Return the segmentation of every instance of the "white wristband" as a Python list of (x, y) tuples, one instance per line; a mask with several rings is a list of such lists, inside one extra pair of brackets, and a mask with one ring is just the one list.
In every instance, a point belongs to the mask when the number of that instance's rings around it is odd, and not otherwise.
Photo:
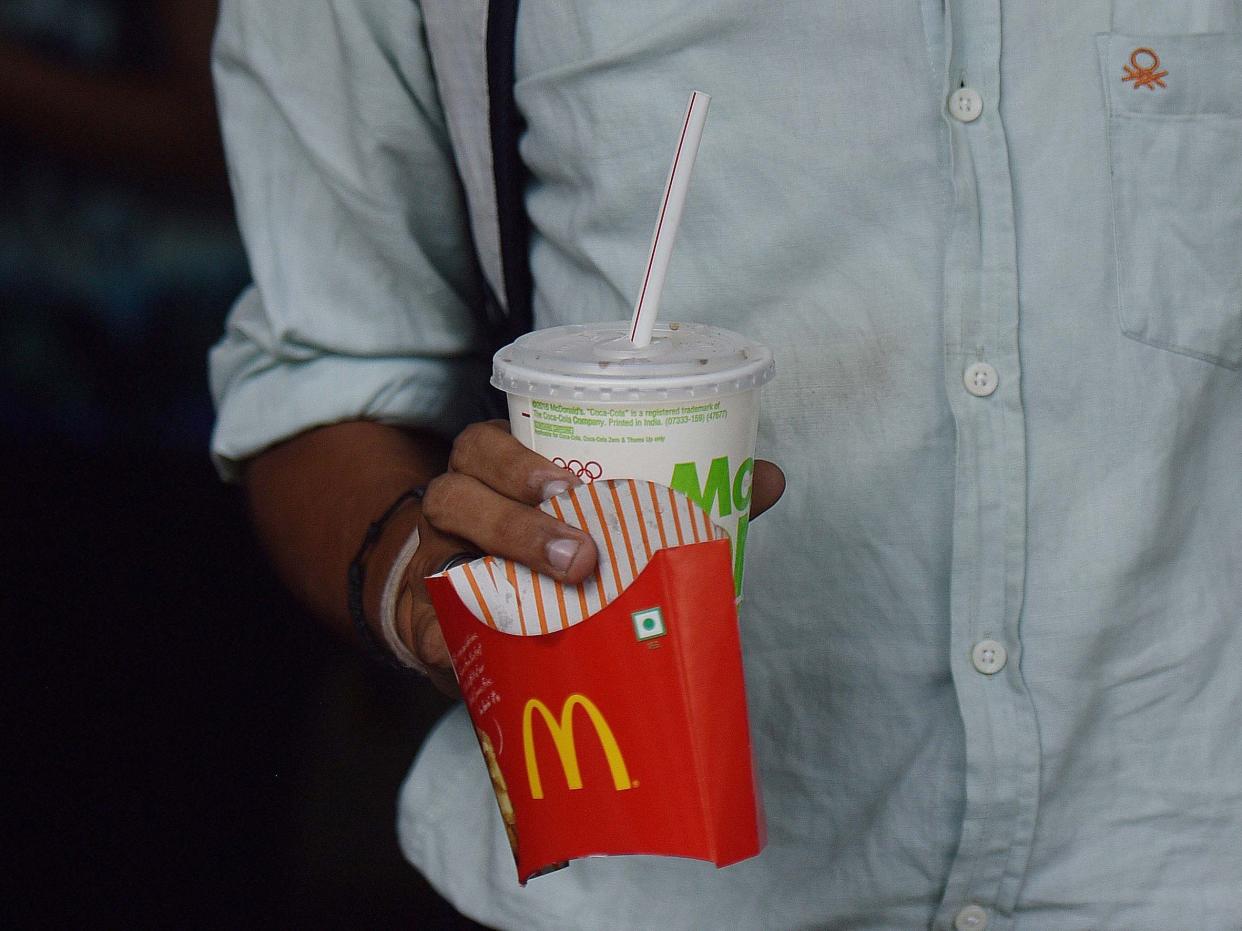
[(384, 641), (395, 658), (402, 664), (423, 674), (427, 674), (427, 667), (418, 660), (398, 635), (396, 628), (396, 611), (399, 593), (403, 579), (417, 551), (420, 542), (419, 531), (415, 528), (399, 553), (390, 570), (383, 589), (380, 607), (380, 619)]

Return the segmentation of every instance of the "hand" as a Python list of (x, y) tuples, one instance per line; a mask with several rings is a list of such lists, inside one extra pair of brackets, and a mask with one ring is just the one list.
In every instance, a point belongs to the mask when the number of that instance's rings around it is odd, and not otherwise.
[[(595, 568), (598, 553), (590, 536), (540, 511), (537, 505), (581, 483), (570, 473), (521, 445), (510, 435), (507, 422), (498, 420), (471, 425), (455, 439), (446, 471), (428, 484), (419, 524), (420, 546), (404, 578), (396, 610), (396, 629), (405, 644), (426, 667), (433, 682), (450, 696), (458, 693), (447, 649), (423, 582), (452, 556), (465, 552), (481, 552), (516, 561), (569, 585), (583, 581)], [(756, 516), (774, 504), (784, 491), (785, 477), (773, 463), (756, 460), (752, 483), (752, 516)]]

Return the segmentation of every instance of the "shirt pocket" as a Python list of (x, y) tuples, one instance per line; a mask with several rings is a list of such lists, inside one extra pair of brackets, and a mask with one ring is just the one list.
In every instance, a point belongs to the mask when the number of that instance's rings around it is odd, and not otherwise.
[(1181, 35), (1101, 35), (1096, 37), (1107, 105), (1120, 329), (1134, 340), (1234, 369), (1242, 368), (1242, 33)]

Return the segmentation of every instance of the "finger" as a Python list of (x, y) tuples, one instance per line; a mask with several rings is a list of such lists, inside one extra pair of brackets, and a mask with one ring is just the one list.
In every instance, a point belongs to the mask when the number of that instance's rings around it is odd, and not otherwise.
[(460, 697), (460, 693), (448, 650), (444, 640), (433, 608), (426, 599), (425, 590), (418, 579), (416, 586), (408, 576), (396, 608), (396, 631), (402, 641), (425, 667), (428, 677), (439, 690), (451, 697)]
[(411, 612), (411, 631), (417, 647), (415, 654), (426, 666), (428, 677), (440, 691), (454, 698), (460, 697), (460, 690), (448, 650), (432, 605), (425, 603), (415, 603)]
[(752, 479), (751, 518), (757, 517), (777, 502), (785, 491), (786, 481), (783, 471), (774, 463), (764, 460), (755, 460)]
[(572, 584), (582, 581), (595, 567), (597, 555), (595, 545), (588, 534), (561, 522), (537, 509), (505, 497), (475, 478), (459, 473), (446, 473), (431, 481), (423, 501), (423, 517), (436, 531), (465, 539), (480, 551), (519, 562), (542, 574)]
[(494, 420), (470, 425), (458, 435), (454, 442), (449, 461), (449, 471), (473, 477), (504, 496), (528, 504), (536, 504), (562, 493), (578, 482), (571, 473), (525, 447), (512, 436), (505, 421)]
[(439, 573), (452, 561), (464, 556), (471, 558), (483, 555), (473, 543), (458, 536), (442, 531), (429, 522), (424, 505), (424, 511), (420, 517), (419, 526), (420, 542), (408, 569), (412, 583), (417, 587), (426, 578)]

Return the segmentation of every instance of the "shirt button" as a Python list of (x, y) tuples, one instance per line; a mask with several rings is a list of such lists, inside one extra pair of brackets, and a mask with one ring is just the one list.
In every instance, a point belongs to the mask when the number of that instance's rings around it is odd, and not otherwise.
[(985, 909), (977, 905), (972, 904), (965, 907), (958, 912), (954, 920), (954, 928), (958, 931), (984, 931), (988, 922), (988, 915)]
[(982, 114), (983, 101), (981, 95), (974, 88), (964, 87), (953, 92), (950, 96), (948, 102), (949, 113), (957, 120), (968, 123), (976, 120)]
[(999, 378), (997, 371), (992, 365), (984, 362), (978, 362), (968, 367), (964, 372), (963, 379), (967, 392), (976, 397), (987, 397), (994, 393), (998, 386)]
[(986, 639), (977, 643), (972, 650), (972, 662), (977, 671), (986, 675), (992, 675), (1003, 669), (1007, 661), (1007, 653), (1003, 645), (996, 640)]

